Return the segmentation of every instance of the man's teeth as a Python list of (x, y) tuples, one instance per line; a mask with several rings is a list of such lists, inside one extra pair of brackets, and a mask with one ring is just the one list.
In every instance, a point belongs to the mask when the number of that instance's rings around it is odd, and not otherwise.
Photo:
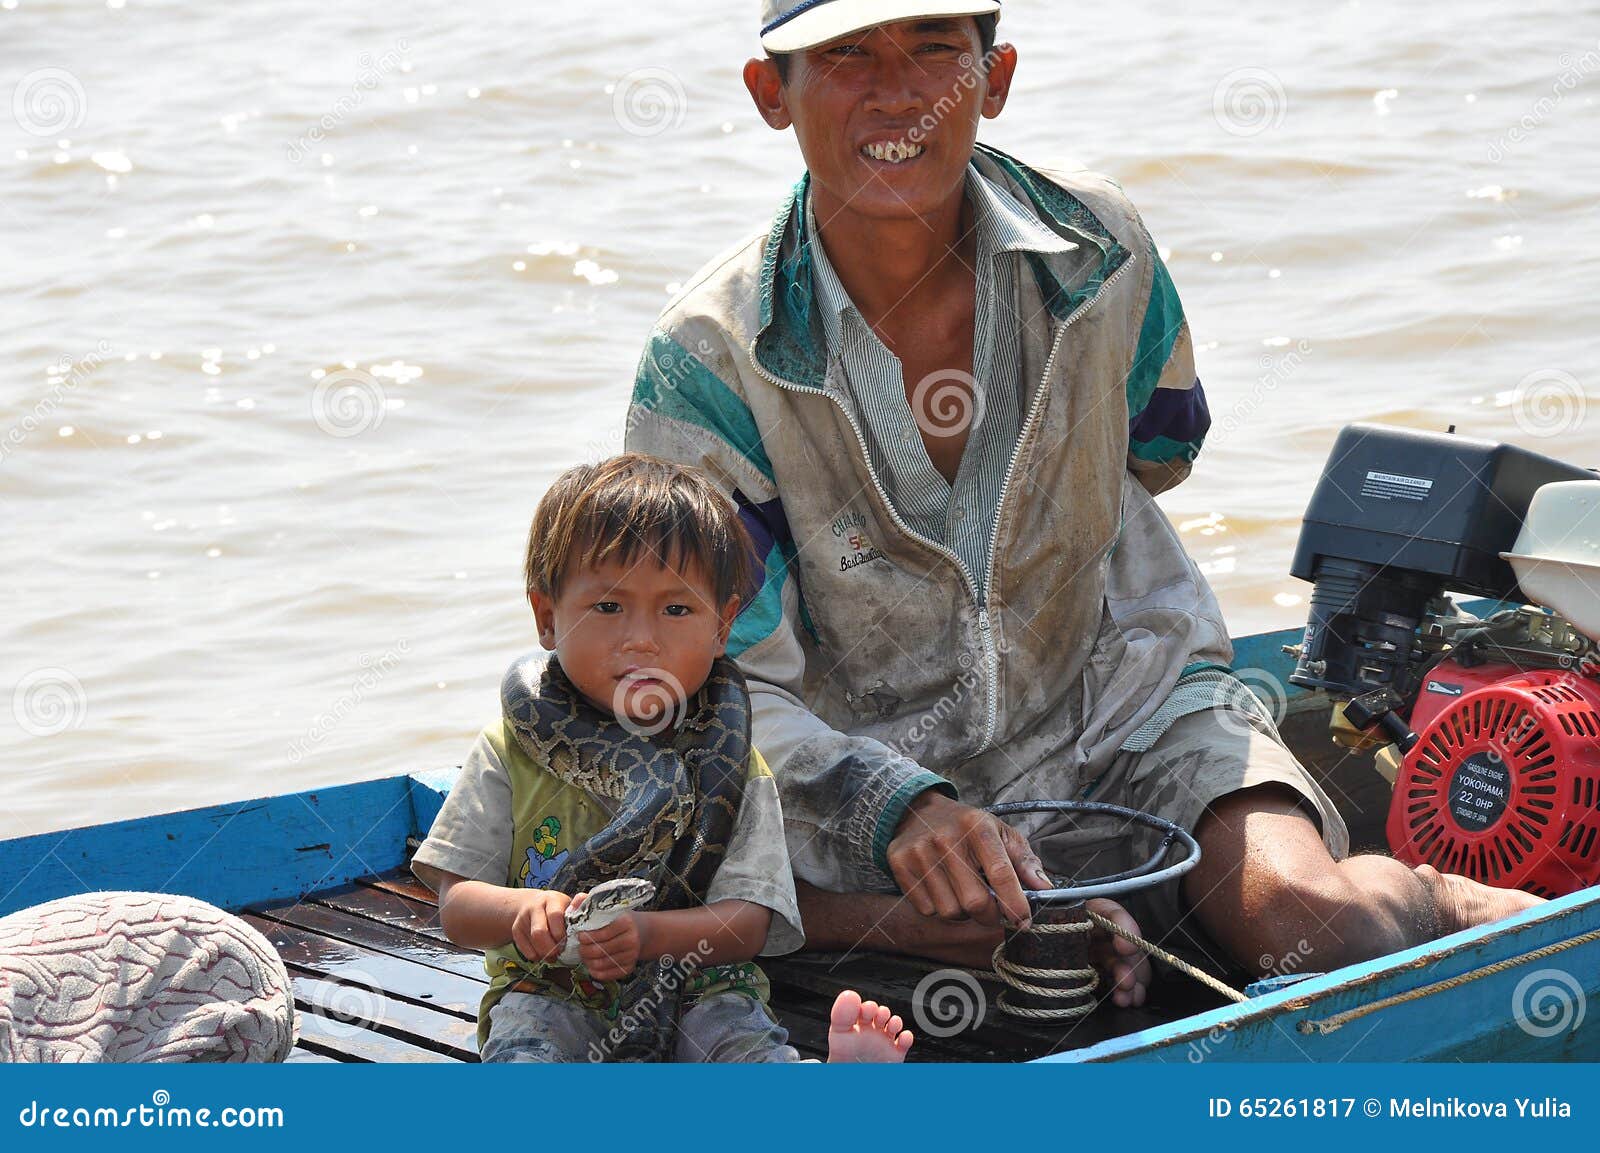
[(862, 148), (863, 153), (877, 160), (898, 163), (920, 156), (924, 150), (922, 145), (899, 141), (868, 144)]

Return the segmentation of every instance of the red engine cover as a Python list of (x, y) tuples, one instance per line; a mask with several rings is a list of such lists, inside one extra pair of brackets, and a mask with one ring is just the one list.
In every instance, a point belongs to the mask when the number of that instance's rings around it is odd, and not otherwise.
[(1545, 671), (1522, 672), (1509, 664), (1464, 668), (1445, 661), (1428, 677), (1410, 721), (1421, 738), (1405, 759), (1394, 788), (1386, 834), (1395, 857), (1409, 864), (1428, 863), (1443, 872), (1459, 873), (1488, 884), (1556, 897), (1600, 880), (1600, 682), (1573, 672)]

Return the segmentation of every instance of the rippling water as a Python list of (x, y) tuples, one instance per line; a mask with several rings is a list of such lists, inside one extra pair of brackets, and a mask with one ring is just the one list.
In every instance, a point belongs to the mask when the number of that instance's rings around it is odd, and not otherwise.
[[(632, 367), (652, 319), (678, 281), (766, 220), (801, 169), (792, 139), (760, 124), (737, 77), (754, 44), (754, 5), (620, 2), (573, 27), (544, 6), (483, 3), (206, 5), (188, 2), (0, 0), (0, 254), (0, 495), (10, 528), (3, 586), (5, 836), (453, 763), (497, 706), (498, 675), (534, 641), (518, 584), (521, 540), (536, 497), (563, 466), (617, 449)], [(1357, 418), (1464, 431), (1600, 466), (1600, 283), (1596, 93), (1600, 93), (1600, 8), (1569, 3), (1301, 6), (1139, 2), (1110, 9), (1012, 0), (1002, 30), (1023, 55), (1011, 106), (983, 138), (1033, 161), (1068, 155), (1116, 176), (1144, 211), (1189, 310), (1217, 426), (1192, 479), (1162, 501), (1219, 590), (1236, 634), (1300, 622), (1306, 589), (1286, 575), (1301, 512), (1337, 428)]]

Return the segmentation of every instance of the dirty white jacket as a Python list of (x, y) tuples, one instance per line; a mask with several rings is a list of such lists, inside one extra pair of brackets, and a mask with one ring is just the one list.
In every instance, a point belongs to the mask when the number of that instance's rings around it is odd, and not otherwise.
[(953, 550), (911, 531), (893, 509), (871, 467), (836, 358), (830, 363), (812, 277), (813, 239), (804, 231), (804, 177), (769, 228), (706, 265), (664, 310), (641, 359), (628, 418), (626, 447), (705, 467), (735, 499), (763, 560), (758, 589), (740, 613), (728, 646), (752, 690), (755, 740), (779, 780), (791, 858), (799, 878), (835, 891), (894, 891), (885, 851), (907, 806), (922, 791), (936, 787), (970, 804), (1077, 796), (1166, 698), (1183, 673), (1231, 661), (1231, 648), (1215, 597), (1152, 496), (1185, 478), (1210, 423), (1177, 293), (1136, 211), (1113, 180), (1087, 171), (1036, 170), (980, 144), (973, 162), (1073, 246), (1062, 255), (1030, 255), (1018, 271), (1024, 418), (996, 517), (986, 604), (978, 602), (974, 577)]

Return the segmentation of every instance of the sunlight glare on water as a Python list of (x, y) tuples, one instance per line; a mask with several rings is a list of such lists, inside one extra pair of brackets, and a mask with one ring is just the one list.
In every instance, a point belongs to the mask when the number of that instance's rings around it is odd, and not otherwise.
[[(755, 7), (617, 2), (605, 20), (555, 20), (546, 6), (434, 1), (396, 6), (0, 0), (0, 74), (13, 101), (0, 107), (0, 274), (9, 320), (0, 330), (0, 493), (12, 532), (1, 577), (9, 719), (0, 731), (8, 778), (0, 837), (456, 763), (498, 707), (497, 684), (510, 659), (536, 644), (518, 574), (527, 522), (539, 494), (562, 467), (617, 451), (633, 368), (657, 312), (706, 260), (765, 225), (802, 168), (791, 137), (765, 129), (739, 82), (739, 65), (755, 50)], [(1307, 589), (1286, 575), (1301, 512), (1337, 429), (1357, 419), (1461, 431), (1600, 466), (1600, 372), (1592, 361), (1600, 308), (1588, 256), (1600, 249), (1596, 99), (1600, 91), (1600, 22), (1565, 3), (1284, 6), (1137, 3), (1101, 8), (1012, 0), (1001, 29), (1023, 58), (1010, 105), (982, 138), (1032, 163), (1069, 157), (1115, 176), (1139, 206), (1184, 299), (1216, 424), (1192, 479), (1161, 499), (1240, 633), (1300, 623)]]

